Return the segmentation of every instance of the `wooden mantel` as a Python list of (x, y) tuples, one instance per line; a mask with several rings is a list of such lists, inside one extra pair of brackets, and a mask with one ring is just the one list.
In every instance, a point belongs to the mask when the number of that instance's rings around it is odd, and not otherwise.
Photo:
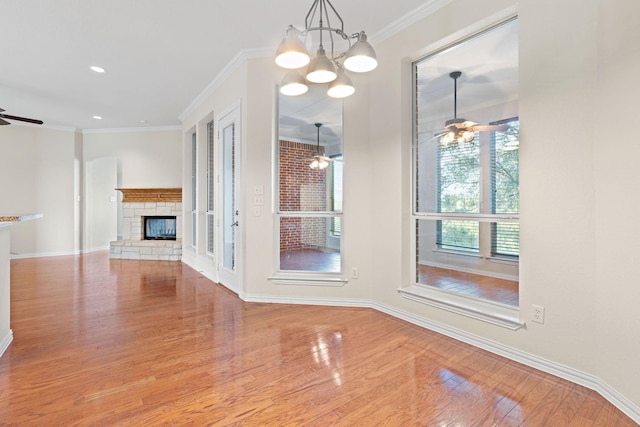
[(123, 192), (123, 198), (122, 202), (140, 203), (149, 202), (182, 202), (182, 188), (117, 188), (116, 190)]

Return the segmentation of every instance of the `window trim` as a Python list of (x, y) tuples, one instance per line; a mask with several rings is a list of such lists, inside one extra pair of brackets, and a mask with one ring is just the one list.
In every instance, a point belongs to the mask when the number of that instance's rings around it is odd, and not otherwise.
[[(280, 203), (280, 146), (281, 140), (279, 132), (279, 119), (280, 115), (279, 106), (279, 86), (275, 86), (275, 108), (272, 154), (275, 173), (273, 181), (274, 195), (273, 200), (275, 211), (273, 216), (274, 244), (273, 264), (276, 268), (273, 274), (266, 279), (277, 285), (321, 286), (338, 287), (344, 286), (349, 281), (345, 273), (343, 250), (344, 244), (344, 222), (341, 220), (341, 237), (336, 238), (339, 242), (341, 272), (330, 272), (295, 270), (280, 270), (280, 224), (282, 218), (293, 217), (338, 217), (342, 218), (343, 214), (342, 210), (338, 211), (282, 211)], [(341, 116), (345, 111), (341, 105)]]
[[(417, 73), (416, 62), (432, 57), (468, 40), (481, 35), (498, 27), (518, 19), (517, 9), (508, 11), (502, 18), (488, 25), (476, 26), (472, 28), (463, 35), (455, 40), (433, 45), (431, 49), (411, 59), (411, 111), (412, 119), (410, 155), (410, 202), (409, 216), (411, 226), (406, 230), (410, 232), (410, 255), (406, 265), (409, 270), (410, 283), (397, 290), (404, 298), (451, 312), (513, 330), (519, 329), (526, 324), (519, 320), (520, 307), (507, 305), (484, 299), (416, 283), (415, 274), (410, 273), (416, 268), (418, 248), (418, 240), (415, 234), (417, 229), (418, 221), (426, 219), (450, 219), (471, 220), (485, 222), (512, 222), (519, 223), (519, 215), (459, 213), (448, 213), (418, 212), (417, 200), (418, 186), (416, 181), (418, 164), (418, 157), (416, 153), (418, 149), (417, 108), (418, 99), (416, 91)], [(512, 264), (515, 261), (498, 259), (479, 255), (493, 262), (502, 262)]]

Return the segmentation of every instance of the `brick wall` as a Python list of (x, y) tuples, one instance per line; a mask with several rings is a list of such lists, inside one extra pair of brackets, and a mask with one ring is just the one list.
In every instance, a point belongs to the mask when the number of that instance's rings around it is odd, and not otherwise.
[[(287, 141), (280, 141), (280, 211), (327, 211), (327, 177), (328, 169), (320, 170), (308, 168), (312, 158), (316, 153), (316, 145)], [(326, 218), (282, 218), (280, 225), (280, 247), (281, 251), (309, 248), (322, 248), (326, 246)], [(324, 153), (323, 147), (320, 147), (320, 154)]]

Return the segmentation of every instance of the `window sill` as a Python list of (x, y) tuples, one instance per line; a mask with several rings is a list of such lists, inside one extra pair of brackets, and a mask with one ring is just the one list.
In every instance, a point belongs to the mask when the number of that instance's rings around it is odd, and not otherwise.
[(488, 261), (503, 264), (514, 265), (518, 265), (519, 263), (519, 259), (511, 258), (507, 257), (493, 256), (488, 256), (486, 257), (485, 257)]
[(343, 287), (348, 281), (345, 277), (338, 273), (321, 273), (303, 272), (299, 273), (287, 272), (278, 272), (267, 279), (276, 285), (318, 286)]
[(448, 291), (427, 286), (412, 285), (405, 288), (397, 289), (404, 298), (435, 307), (451, 312), (510, 329), (516, 331), (525, 325), (519, 319), (519, 308)]
[(432, 250), (432, 252), (437, 253), (449, 255), (463, 256), (468, 257), (481, 258), (482, 256), (478, 253), (459, 251), (443, 249), (436, 248)]

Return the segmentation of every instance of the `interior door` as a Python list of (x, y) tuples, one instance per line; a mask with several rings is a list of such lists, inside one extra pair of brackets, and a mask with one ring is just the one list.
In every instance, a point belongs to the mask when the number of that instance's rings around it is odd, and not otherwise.
[(219, 283), (238, 293), (239, 281), (239, 267), (241, 263), (241, 255), (240, 244), (243, 224), (241, 220), (240, 191), (240, 140), (239, 106), (227, 113), (222, 115), (218, 119), (218, 135), (219, 169), (219, 189), (218, 193), (221, 197), (221, 220), (218, 224), (219, 228), (218, 233), (220, 245), (218, 252)]
[(102, 157), (85, 163), (85, 200), (86, 218), (85, 235), (86, 249), (101, 249), (109, 247), (110, 242), (117, 239), (118, 229), (117, 192), (117, 157)]

